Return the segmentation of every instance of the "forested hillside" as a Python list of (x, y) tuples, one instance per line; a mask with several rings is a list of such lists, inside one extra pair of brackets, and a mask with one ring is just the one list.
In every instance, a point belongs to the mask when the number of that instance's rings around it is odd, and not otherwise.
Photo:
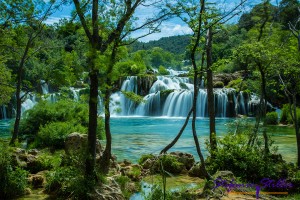
[(174, 54), (184, 54), (188, 45), (190, 44), (191, 36), (189, 35), (179, 35), (177, 36), (163, 37), (155, 41), (143, 42), (136, 41), (138, 42), (136, 42), (130, 46), (130, 50), (133, 52), (140, 50), (147, 50), (151, 49), (155, 47), (159, 47), (166, 51), (168, 51)]

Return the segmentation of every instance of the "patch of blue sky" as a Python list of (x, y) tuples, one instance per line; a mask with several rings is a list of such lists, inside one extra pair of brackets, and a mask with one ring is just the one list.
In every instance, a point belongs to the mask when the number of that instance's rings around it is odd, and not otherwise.
[[(153, 40), (158, 40), (159, 38), (173, 36), (178, 35), (191, 34), (192, 30), (180, 19), (177, 17), (173, 18), (163, 22), (160, 26), (160, 31), (139, 39), (139, 41), (147, 42)], [(72, 10), (74, 10), (74, 4), (68, 5), (63, 5), (54, 13), (50, 16), (46, 22), (47, 24), (51, 24), (58, 23), (60, 19), (65, 18), (70, 18)], [(214, 3), (215, 7), (219, 9), (222, 14), (229, 12), (239, 4), (241, 0), (212, 0), (209, 2)], [(140, 24), (144, 21), (149, 17), (157, 12), (157, 9), (152, 7), (146, 7), (140, 6), (137, 10), (134, 16), (138, 18), (136, 25)], [(262, 0), (248, 0), (236, 11), (240, 13), (229, 21), (229, 23), (234, 23), (238, 21), (240, 15), (244, 12), (248, 12), (256, 5), (262, 2)], [(135, 32), (131, 34), (131, 38), (135, 38), (146, 34), (150, 31), (145, 29), (146, 30), (140, 30)], [(278, 5), (281, 0), (271, 0), (270, 2), (274, 5)]]

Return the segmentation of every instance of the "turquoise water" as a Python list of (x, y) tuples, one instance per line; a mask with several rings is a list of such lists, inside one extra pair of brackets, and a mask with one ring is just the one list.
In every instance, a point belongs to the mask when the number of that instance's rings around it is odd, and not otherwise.
[[(164, 118), (142, 117), (136, 118), (133, 117), (129, 118), (112, 118), (111, 123), (113, 139), (112, 143), (114, 152), (117, 156), (118, 160), (126, 158), (135, 161), (143, 154), (150, 153), (157, 154), (161, 151), (163, 147), (170, 143), (179, 131), (185, 120), (184, 118)], [(191, 120), (178, 142), (170, 151), (181, 151), (191, 153), (196, 156), (196, 151), (191, 129)], [(209, 129), (209, 120), (205, 118), (197, 120), (197, 132), (200, 139), (200, 145), (205, 156), (207, 153), (204, 142), (208, 139)], [(217, 127), (217, 133), (220, 135), (224, 135), (228, 129), (226, 124), (234, 120), (232, 119), (216, 119)]]
[[(135, 162), (139, 159), (141, 155), (149, 153), (158, 154), (166, 145), (170, 143), (177, 134), (185, 120), (185, 118), (142, 117), (120, 117), (111, 119), (111, 129), (113, 138), (112, 145), (113, 152), (117, 157), (119, 161), (123, 160), (125, 158)], [(293, 128), (281, 126), (269, 126), (268, 131), (278, 148), (279, 153), (283, 153), (284, 160), (295, 162), (297, 153), (295, 136)], [(196, 151), (191, 129), (191, 121), (190, 121), (178, 142), (170, 151), (181, 151), (193, 154), (197, 160), (199, 160)], [(197, 133), (199, 137), (201, 148), (205, 157), (208, 153), (205, 148), (205, 140), (209, 139), (209, 118), (197, 118)], [(229, 128), (228, 124), (236, 120), (232, 118), (220, 118), (216, 120), (216, 127), (217, 135), (221, 137), (227, 133)], [(0, 120), (0, 137), (4, 138), (11, 137), (8, 130), (10, 125), (10, 120)]]
[(9, 130), (10, 130), (11, 122), (13, 120), (8, 119), (6, 120), (0, 120), (0, 138), (7, 138), (11, 136)]

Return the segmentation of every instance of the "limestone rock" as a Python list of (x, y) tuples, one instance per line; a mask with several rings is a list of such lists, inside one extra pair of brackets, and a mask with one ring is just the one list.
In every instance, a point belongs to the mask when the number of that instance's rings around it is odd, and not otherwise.
[(66, 154), (76, 154), (85, 151), (85, 150), (87, 147), (87, 135), (74, 132), (67, 136), (66, 140), (65, 141), (65, 150)]
[(176, 156), (178, 161), (178, 162), (183, 163), (186, 169), (189, 170), (191, 169), (195, 162), (194, 156), (192, 154), (180, 152), (172, 152), (169, 154)]
[(125, 200), (125, 199), (120, 188), (120, 187), (112, 177), (108, 177), (107, 180), (109, 181), (105, 184), (103, 184), (99, 187), (101, 188), (96, 188), (94, 193), (92, 194), (90, 194), (90, 199), (97, 200)]
[(189, 170), (188, 175), (192, 177), (198, 177), (204, 179), (205, 179), (204, 173), (202, 171), (200, 165), (201, 167), (200, 163), (195, 163), (197, 164), (194, 164), (192, 168)]
[(43, 187), (44, 181), (45, 181), (45, 177), (43, 175), (39, 174), (33, 174), (29, 176), (28, 181), (33, 187), (34, 188), (38, 188)]
[(29, 151), (28, 149), (28, 154), (34, 155), (34, 156), (38, 155), (39, 151), (36, 149), (30, 149)]
[(235, 178), (234, 174), (230, 171), (218, 171), (213, 175), (213, 179), (216, 180), (218, 179), (230, 181), (234, 179), (235, 179)]

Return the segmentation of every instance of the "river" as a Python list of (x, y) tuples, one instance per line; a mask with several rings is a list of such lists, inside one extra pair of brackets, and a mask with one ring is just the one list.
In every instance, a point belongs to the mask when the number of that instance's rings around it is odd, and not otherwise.
[[(113, 152), (117, 157), (119, 161), (126, 159), (136, 162), (142, 154), (149, 154), (147, 153), (157, 154), (161, 151), (163, 147), (170, 143), (177, 134), (184, 122), (185, 118), (165, 117), (113, 117), (111, 120), (111, 128), (113, 140), (112, 147)], [(296, 162), (296, 156), (297, 152), (296, 145), (296, 140), (293, 128), (284, 126), (268, 126), (268, 133), (274, 141), (274, 145), (278, 147), (278, 152), (282, 154), (284, 159), (290, 162)], [(178, 143), (170, 151), (179, 151), (191, 153), (198, 160), (191, 130), (191, 120)], [(205, 147), (205, 140), (209, 139), (209, 118), (197, 118), (197, 133), (199, 137), (201, 148), (206, 158), (208, 152)], [(216, 130), (218, 137), (224, 136), (228, 131), (230, 127), (229, 124), (236, 120), (233, 118), (216, 118)], [(9, 132), (11, 120), (0, 120), (0, 138), (7, 138), (10, 136)], [(250, 117), (249, 121), (254, 121)]]

